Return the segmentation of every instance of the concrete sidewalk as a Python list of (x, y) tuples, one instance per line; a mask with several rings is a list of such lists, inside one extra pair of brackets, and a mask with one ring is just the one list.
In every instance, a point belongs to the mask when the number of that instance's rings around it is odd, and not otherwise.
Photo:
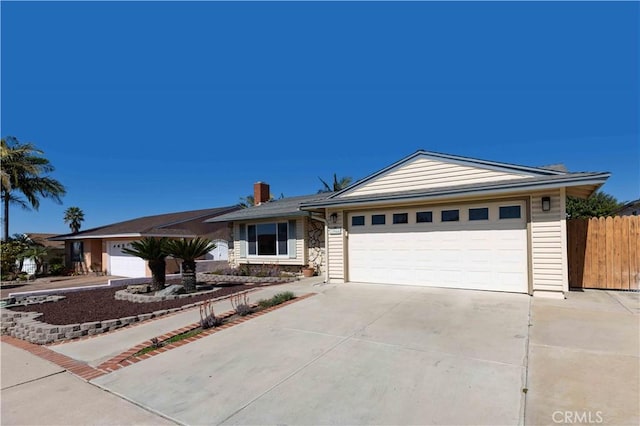
[[(196, 307), (176, 314), (141, 323), (141, 324), (119, 329), (113, 332), (83, 340), (69, 342), (51, 346), (50, 349), (80, 361), (85, 362), (92, 366), (97, 366), (131, 348), (154, 337), (179, 329), (187, 325), (198, 322), (200, 318), (199, 308)], [(271, 286), (249, 293), (249, 300), (253, 302), (270, 297), (277, 293), (285, 291), (292, 291), (297, 294), (302, 294), (314, 291), (314, 284), (321, 282), (321, 278), (315, 277), (286, 284)], [(229, 299), (212, 304), (215, 312), (221, 313), (232, 309)]]
[(6, 298), (12, 293), (26, 292), (64, 288), (88, 286), (91, 285), (106, 285), (110, 279), (118, 279), (124, 277), (105, 275), (107, 276), (84, 275), (79, 276), (65, 277), (53, 277), (39, 278), (32, 281), (16, 283), (4, 283), (0, 289), (0, 298)]
[(532, 299), (528, 378), (528, 388), (525, 418), (527, 425), (535, 425), (561, 423), (599, 423), (621, 425), (639, 425), (640, 419), (640, 294), (636, 292), (586, 290), (582, 292), (568, 292), (566, 300)]
[(63, 369), (30, 353), (2, 342), (0, 347), (1, 355), (1, 396), (0, 409), (2, 425), (123, 425), (127, 424), (148, 425), (169, 425), (175, 423), (77, 378)]

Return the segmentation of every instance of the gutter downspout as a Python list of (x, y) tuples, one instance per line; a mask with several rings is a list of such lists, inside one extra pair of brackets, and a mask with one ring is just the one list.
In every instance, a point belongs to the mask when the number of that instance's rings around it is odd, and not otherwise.
[(325, 254), (324, 252), (325, 258), (324, 284), (328, 283), (329, 278), (328, 273), (328, 234), (327, 221), (324, 217), (314, 216), (310, 211), (309, 215), (310, 219), (319, 221), (324, 224), (324, 237), (325, 239), (324, 244)]

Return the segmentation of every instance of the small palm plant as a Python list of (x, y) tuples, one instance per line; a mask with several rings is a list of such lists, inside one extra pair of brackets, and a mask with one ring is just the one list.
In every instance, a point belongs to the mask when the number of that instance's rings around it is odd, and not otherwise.
[(131, 242), (131, 248), (124, 248), (122, 251), (128, 254), (139, 257), (147, 261), (152, 274), (152, 286), (155, 291), (163, 289), (165, 284), (166, 278), (165, 272), (166, 264), (166, 257), (168, 254), (168, 244), (169, 240), (165, 237), (159, 238), (146, 237), (138, 241)]
[(195, 260), (200, 257), (213, 250), (216, 246), (211, 240), (203, 238), (172, 240), (168, 242), (168, 250), (170, 255), (182, 259), (182, 284), (187, 292), (195, 291), (196, 281), (196, 264)]

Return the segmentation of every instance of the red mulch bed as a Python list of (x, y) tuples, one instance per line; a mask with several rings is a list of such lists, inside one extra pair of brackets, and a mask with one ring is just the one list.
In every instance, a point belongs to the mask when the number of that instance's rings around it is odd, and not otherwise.
[(115, 292), (124, 287), (81, 291), (63, 294), (66, 298), (56, 302), (49, 302), (37, 305), (23, 306), (10, 308), (14, 311), (27, 312), (38, 312), (44, 315), (37, 320), (50, 324), (63, 325), (97, 321), (101, 321), (139, 315), (156, 311), (174, 308), (224, 296), (258, 287), (262, 287), (266, 284), (240, 284), (242, 285), (226, 286), (216, 291), (202, 295), (158, 302), (142, 303), (137, 303), (115, 299)]

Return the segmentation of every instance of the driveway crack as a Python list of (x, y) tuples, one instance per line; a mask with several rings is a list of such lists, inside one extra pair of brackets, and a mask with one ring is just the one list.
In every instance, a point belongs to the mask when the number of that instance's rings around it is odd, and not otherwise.
[(528, 306), (528, 321), (527, 319), (528, 326), (525, 343), (524, 369), (523, 386), (521, 390), (522, 394), (522, 420), (521, 425), (526, 425), (526, 414), (527, 398), (528, 388), (529, 368), (530, 344), (530, 339), (532, 323), (532, 310), (533, 306), (532, 301), (530, 296)]
[(63, 370), (56, 372), (43, 376), (12, 385), (3, 388), (0, 390), (4, 391), (26, 384), (31, 383), (45, 379), (56, 375), (61, 374), (66, 372), (66, 370)]

